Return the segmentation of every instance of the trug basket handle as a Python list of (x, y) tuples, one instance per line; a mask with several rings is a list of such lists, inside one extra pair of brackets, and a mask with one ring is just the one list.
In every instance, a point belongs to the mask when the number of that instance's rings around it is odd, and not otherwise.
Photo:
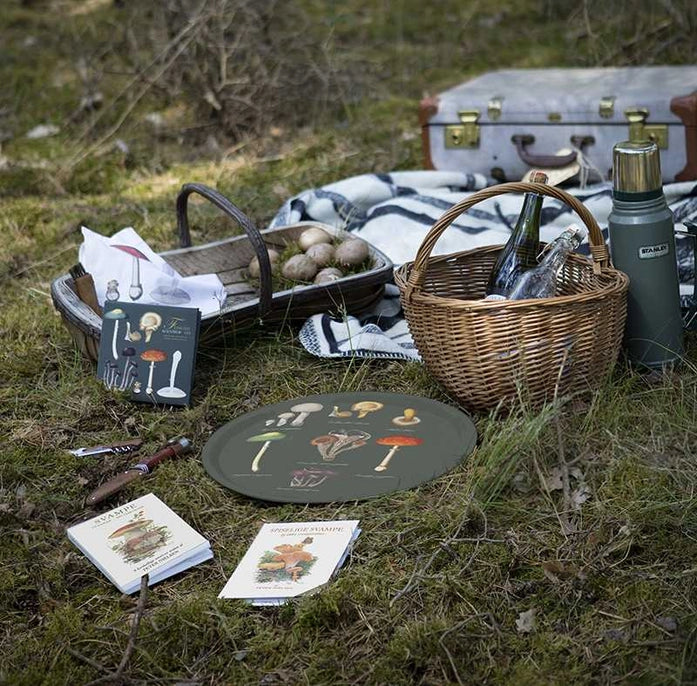
[(595, 273), (600, 273), (603, 268), (609, 266), (609, 256), (602, 233), (596, 221), (588, 209), (572, 195), (556, 187), (538, 183), (512, 182), (497, 185), (478, 191), (457, 203), (440, 217), (426, 235), (417, 253), (407, 281), (407, 297), (415, 290), (419, 290), (423, 285), (430, 255), (439, 238), (458, 216), (483, 200), (503, 194), (533, 192), (560, 200), (573, 209), (589, 230), (589, 245)]
[(181, 248), (191, 247), (191, 242), (187, 211), (188, 198), (193, 193), (197, 193), (209, 201), (233, 219), (244, 229), (255, 252), (259, 263), (260, 275), (259, 316), (262, 320), (264, 315), (271, 310), (273, 297), (272, 272), (267, 248), (260, 233), (249, 217), (228, 199), (216, 190), (203, 184), (195, 183), (188, 183), (183, 185), (177, 198), (176, 203), (177, 225)]

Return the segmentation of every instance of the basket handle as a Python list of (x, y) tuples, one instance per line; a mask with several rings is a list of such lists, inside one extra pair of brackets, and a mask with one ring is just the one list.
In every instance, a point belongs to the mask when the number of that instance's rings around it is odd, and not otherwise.
[(187, 209), (189, 196), (193, 193), (197, 193), (209, 201), (233, 219), (244, 229), (255, 252), (259, 263), (260, 278), (259, 316), (262, 320), (264, 315), (271, 310), (273, 293), (271, 264), (268, 255), (268, 251), (261, 234), (248, 216), (228, 199), (215, 189), (200, 183), (188, 183), (183, 185), (177, 197), (176, 203), (177, 225), (180, 247), (187, 248), (191, 246), (191, 240)]
[(424, 281), (430, 255), (439, 238), (458, 216), (480, 202), (489, 198), (509, 193), (522, 193), (533, 192), (560, 200), (573, 209), (589, 230), (589, 240), (590, 250), (593, 261), (593, 269), (596, 274), (609, 265), (609, 257), (602, 233), (596, 221), (588, 209), (575, 197), (556, 187), (538, 183), (512, 182), (497, 185), (480, 190), (455, 204), (440, 217), (426, 235), (418, 251), (408, 278), (405, 296), (409, 298), (413, 289), (420, 289)]

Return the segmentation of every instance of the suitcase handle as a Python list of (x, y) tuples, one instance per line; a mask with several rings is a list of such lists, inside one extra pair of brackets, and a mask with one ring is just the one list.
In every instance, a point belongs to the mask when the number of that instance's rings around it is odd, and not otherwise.
[(197, 193), (210, 202), (236, 221), (245, 231), (258, 259), (260, 271), (259, 316), (261, 321), (264, 315), (271, 310), (273, 293), (271, 265), (268, 254), (268, 250), (260, 233), (254, 225), (250, 218), (228, 199), (216, 190), (200, 183), (186, 183), (182, 187), (176, 201), (177, 224), (181, 248), (191, 247), (191, 241), (187, 211), (188, 198), (193, 193)]
[(558, 168), (566, 166), (572, 163), (576, 160), (577, 154), (575, 150), (565, 155), (537, 155), (529, 153), (526, 149), (526, 146), (533, 144), (535, 140), (534, 135), (524, 134), (515, 134), (511, 140), (515, 145), (519, 156), (521, 160), (531, 167)]

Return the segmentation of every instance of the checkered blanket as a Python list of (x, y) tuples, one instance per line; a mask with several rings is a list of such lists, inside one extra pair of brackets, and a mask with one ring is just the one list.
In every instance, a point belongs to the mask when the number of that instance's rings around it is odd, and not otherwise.
[[(432, 225), (447, 209), (467, 195), (494, 182), (480, 174), (428, 171), (406, 171), (387, 174), (369, 174), (353, 177), (319, 188), (303, 191), (283, 204), (269, 226), (277, 227), (301, 221), (314, 220), (343, 228), (373, 244), (389, 256), (396, 265), (412, 260), (423, 239)], [(309, 352), (320, 357), (372, 357), (420, 360), (401, 310), (396, 287), (388, 285), (384, 299), (372, 310), (358, 317), (336, 317), (326, 313), (312, 316), (301, 329), (300, 341)], [(484, 201), (457, 219), (436, 244), (433, 254), (444, 254), (507, 241), (516, 222), (521, 206), (521, 197), (512, 195), (504, 195)], [(697, 219), (697, 183), (687, 182), (664, 186), (664, 192), (675, 217), (676, 229), (687, 219)], [(606, 183), (583, 188), (566, 189), (585, 204), (595, 217), (607, 238), (607, 218), (611, 208), (611, 186)], [(541, 214), (541, 240), (552, 241), (568, 224), (579, 221), (570, 209), (556, 199), (546, 199)], [(690, 241), (678, 238), (678, 255), (681, 289), (684, 296), (691, 294), (694, 268)], [(588, 247), (585, 243), (579, 251), (588, 253)]]

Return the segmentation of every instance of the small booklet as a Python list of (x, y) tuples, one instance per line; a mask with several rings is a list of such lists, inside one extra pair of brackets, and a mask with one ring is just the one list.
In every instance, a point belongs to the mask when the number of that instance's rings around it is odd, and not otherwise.
[(270, 523), (264, 524), (220, 594), (219, 598), (236, 598), (245, 600), (253, 605), (281, 605), (291, 598), (316, 592), (326, 584), (343, 563), (360, 531), (357, 520), (299, 523)]
[(164, 306), (113, 301), (105, 303), (99, 352), (98, 375), (107, 388), (128, 391), (132, 400), (157, 404), (189, 405), (200, 323), (200, 312), (197, 308)]
[(101, 572), (124, 593), (131, 594), (139, 589), (141, 576), (148, 574), (151, 585), (211, 558), (210, 543), (183, 520), (158, 498), (151, 493), (96, 517), (69, 528), (67, 534), (71, 542), (79, 548)]

